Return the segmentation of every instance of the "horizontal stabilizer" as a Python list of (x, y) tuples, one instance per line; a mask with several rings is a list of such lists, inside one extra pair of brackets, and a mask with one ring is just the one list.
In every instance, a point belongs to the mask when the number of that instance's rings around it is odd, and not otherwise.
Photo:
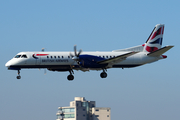
[(149, 56), (160, 56), (161, 55), (173, 47), (175, 46), (166, 46), (164, 47), (159, 49), (153, 52), (146, 54)]
[(114, 62), (118, 60), (124, 60), (128, 57), (137, 53), (139, 52), (130, 52), (122, 55), (121, 55), (111, 58), (100, 61), (96, 62), (99, 64), (104, 64)]

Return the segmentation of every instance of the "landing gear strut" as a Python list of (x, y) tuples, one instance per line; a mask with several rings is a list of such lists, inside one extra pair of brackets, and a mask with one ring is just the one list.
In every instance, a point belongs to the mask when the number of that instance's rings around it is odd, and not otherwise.
[(20, 72), (20, 70), (18, 70), (18, 74), (17, 79), (21, 79)]
[(72, 72), (74, 74), (73, 70), (69, 70), (70, 74), (70, 75), (67, 76), (67, 78), (70, 82), (71, 81), (74, 79), (74, 75), (73, 77)]
[(106, 74), (105, 69), (103, 69), (103, 71), (100, 75), (101, 78), (106, 78), (107, 76), (107, 72)]

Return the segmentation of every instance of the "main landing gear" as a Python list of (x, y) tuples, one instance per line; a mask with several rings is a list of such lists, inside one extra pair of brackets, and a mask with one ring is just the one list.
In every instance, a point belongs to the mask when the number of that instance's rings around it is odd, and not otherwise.
[[(103, 71), (100, 75), (101, 78), (106, 78), (107, 76), (107, 72), (106, 74), (105, 69), (103, 69)], [(107, 70), (106, 69), (106, 71), (107, 71)]]
[[(67, 79), (70, 81), (74, 80), (74, 76), (71, 74), (75, 74), (74, 73), (72, 69), (70, 71), (69, 69), (70, 75), (67, 76)], [(103, 70), (103, 71), (100, 75), (101, 78), (106, 78), (107, 77), (107, 73), (105, 72), (108, 70), (104, 69)]]
[(18, 74), (17, 79), (21, 79), (20, 72), (20, 70), (18, 70)]
[(69, 70), (70, 74), (70, 75), (67, 76), (67, 78), (70, 82), (71, 81), (74, 79), (74, 75), (73, 77), (72, 72), (74, 74), (73, 70)]

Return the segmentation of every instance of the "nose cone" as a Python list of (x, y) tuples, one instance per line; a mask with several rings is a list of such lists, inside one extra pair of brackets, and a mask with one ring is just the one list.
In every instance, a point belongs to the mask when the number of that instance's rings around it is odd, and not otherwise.
[(9, 61), (4, 65), (9, 68), (11, 64), (11, 61)]

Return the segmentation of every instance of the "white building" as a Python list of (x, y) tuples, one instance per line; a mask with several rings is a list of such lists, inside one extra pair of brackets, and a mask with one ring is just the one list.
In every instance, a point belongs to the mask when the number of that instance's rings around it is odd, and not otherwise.
[(74, 101), (72, 101), (70, 102), (70, 106), (66, 107), (58, 107), (57, 118), (56, 120), (110, 120), (110, 115), (111, 111), (110, 108), (95, 107), (96, 105), (95, 106), (95, 101), (86, 101), (84, 97), (75, 97)]

